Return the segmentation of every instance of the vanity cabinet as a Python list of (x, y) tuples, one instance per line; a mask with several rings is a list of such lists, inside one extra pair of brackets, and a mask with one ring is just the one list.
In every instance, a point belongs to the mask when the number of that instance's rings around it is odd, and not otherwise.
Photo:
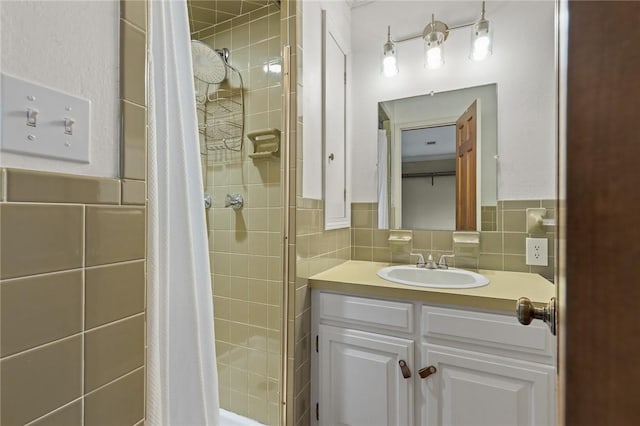
[(551, 390), (555, 379), (554, 367), (531, 363), (521, 362), (514, 359), (489, 355), (479, 352), (466, 351), (444, 346), (424, 344), (422, 348), (423, 364), (436, 366), (438, 372), (422, 382), (422, 424), (431, 426), (440, 425), (472, 425), (476, 426), (515, 425), (553, 425), (553, 403)]
[[(312, 401), (317, 404), (317, 417), (311, 424), (332, 426), (419, 425), (429, 426), (452, 425), (555, 425), (556, 372), (555, 340), (544, 324), (520, 325), (513, 315), (467, 309), (456, 306), (447, 307), (334, 293), (321, 290), (312, 290), (313, 329), (317, 345), (312, 357)], [(419, 376), (419, 369), (434, 366), (436, 372), (423, 379)], [(403, 372), (400, 366), (401, 360), (408, 368)]]
[(399, 374), (399, 364), (401, 360), (413, 366), (413, 341), (384, 335), (345, 328), (319, 325), (319, 333), (320, 363), (319, 368), (322, 373), (319, 378), (320, 399), (322, 403), (318, 414), (324, 425), (412, 425), (412, 382)]

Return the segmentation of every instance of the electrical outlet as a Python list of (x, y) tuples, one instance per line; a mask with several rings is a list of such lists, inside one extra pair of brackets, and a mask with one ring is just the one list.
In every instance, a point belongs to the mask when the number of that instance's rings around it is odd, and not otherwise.
[(526, 238), (526, 265), (544, 266), (548, 266), (548, 240), (545, 238)]

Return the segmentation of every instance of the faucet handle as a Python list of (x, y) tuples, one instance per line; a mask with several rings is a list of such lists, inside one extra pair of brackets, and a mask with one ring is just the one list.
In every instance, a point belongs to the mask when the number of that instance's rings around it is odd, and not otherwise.
[(446, 258), (452, 258), (455, 256), (453, 255), (441, 255), (437, 265), (439, 269), (448, 269), (448, 264), (447, 266)]
[(416, 267), (421, 268), (425, 266), (425, 260), (423, 254), (419, 253), (410, 253), (409, 256), (417, 256), (418, 258), (417, 262), (416, 263)]

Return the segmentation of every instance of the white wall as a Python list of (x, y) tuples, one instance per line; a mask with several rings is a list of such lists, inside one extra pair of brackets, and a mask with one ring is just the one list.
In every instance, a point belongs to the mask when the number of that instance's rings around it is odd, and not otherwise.
[[(299, 78), (298, 93), (302, 93), (302, 102), (301, 109), (303, 118), (302, 151), (303, 168), (302, 173), (302, 194), (303, 198), (323, 199), (322, 189), (323, 169), (322, 142), (322, 21), (321, 14), (322, 10), (326, 10), (328, 19), (333, 21), (333, 28), (336, 28), (349, 48), (351, 43), (351, 10), (345, 0), (326, 0), (322, 1), (304, 0), (302, 4), (303, 27), (302, 42), (302, 78)], [(348, 86), (351, 86), (351, 55), (348, 55), (347, 62)], [(350, 93), (346, 99), (348, 117), (351, 106)], [(347, 167), (347, 187), (350, 187), (350, 167)], [(347, 140), (347, 152), (350, 152), (350, 138), (348, 133)], [(352, 124), (347, 118), (347, 128)]]
[(67, 1), (42, 0), (38, 1), (0, 1), (0, 67), (3, 72), (91, 100), (91, 164), (85, 164), (0, 152), (0, 166), (11, 167), (78, 174), (115, 177), (119, 175), (119, 91), (118, 87), (119, 65), (119, 0), (83, 1)]
[(377, 102), (492, 83), (497, 83), (498, 127), (498, 199), (555, 198), (555, 94), (554, 3), (550, 1), (529, 2), (519, 1), (487, 2), (487, 17), (494, 26), (493, 57), (478, 63), (469, 60), (470, 29), (452, 31), (445, 45), (445, 66), (438, 70), (430, 71), (423, 68), (423, 43), (421, 39), (401, 43), (397, 46), (400, 72), (395, 78), (387, 79), (380, 74), (380, 57), (382, 46), (386, 38), (386, 26), (391, 25), (392, 37), (396, 39), (421, 32), (432, 13), (451, 26), (473, 21), (478, 18), (481, 2), (378, 1), (352, 10), (353, 87), (354, 109), (352, 117), (354, 141), (353, 170), (352, 181), (354, 202), (376, 202), (376, 168)]

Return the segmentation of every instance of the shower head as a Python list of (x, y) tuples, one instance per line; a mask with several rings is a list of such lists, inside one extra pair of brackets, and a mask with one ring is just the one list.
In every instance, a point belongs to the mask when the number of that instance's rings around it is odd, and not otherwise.
[(216, 50), (201, 42), (193, 39), (191, 43), (193, 66), (194, 77), (208, 84), (218, 84), (226, 79), (226, 59)]

